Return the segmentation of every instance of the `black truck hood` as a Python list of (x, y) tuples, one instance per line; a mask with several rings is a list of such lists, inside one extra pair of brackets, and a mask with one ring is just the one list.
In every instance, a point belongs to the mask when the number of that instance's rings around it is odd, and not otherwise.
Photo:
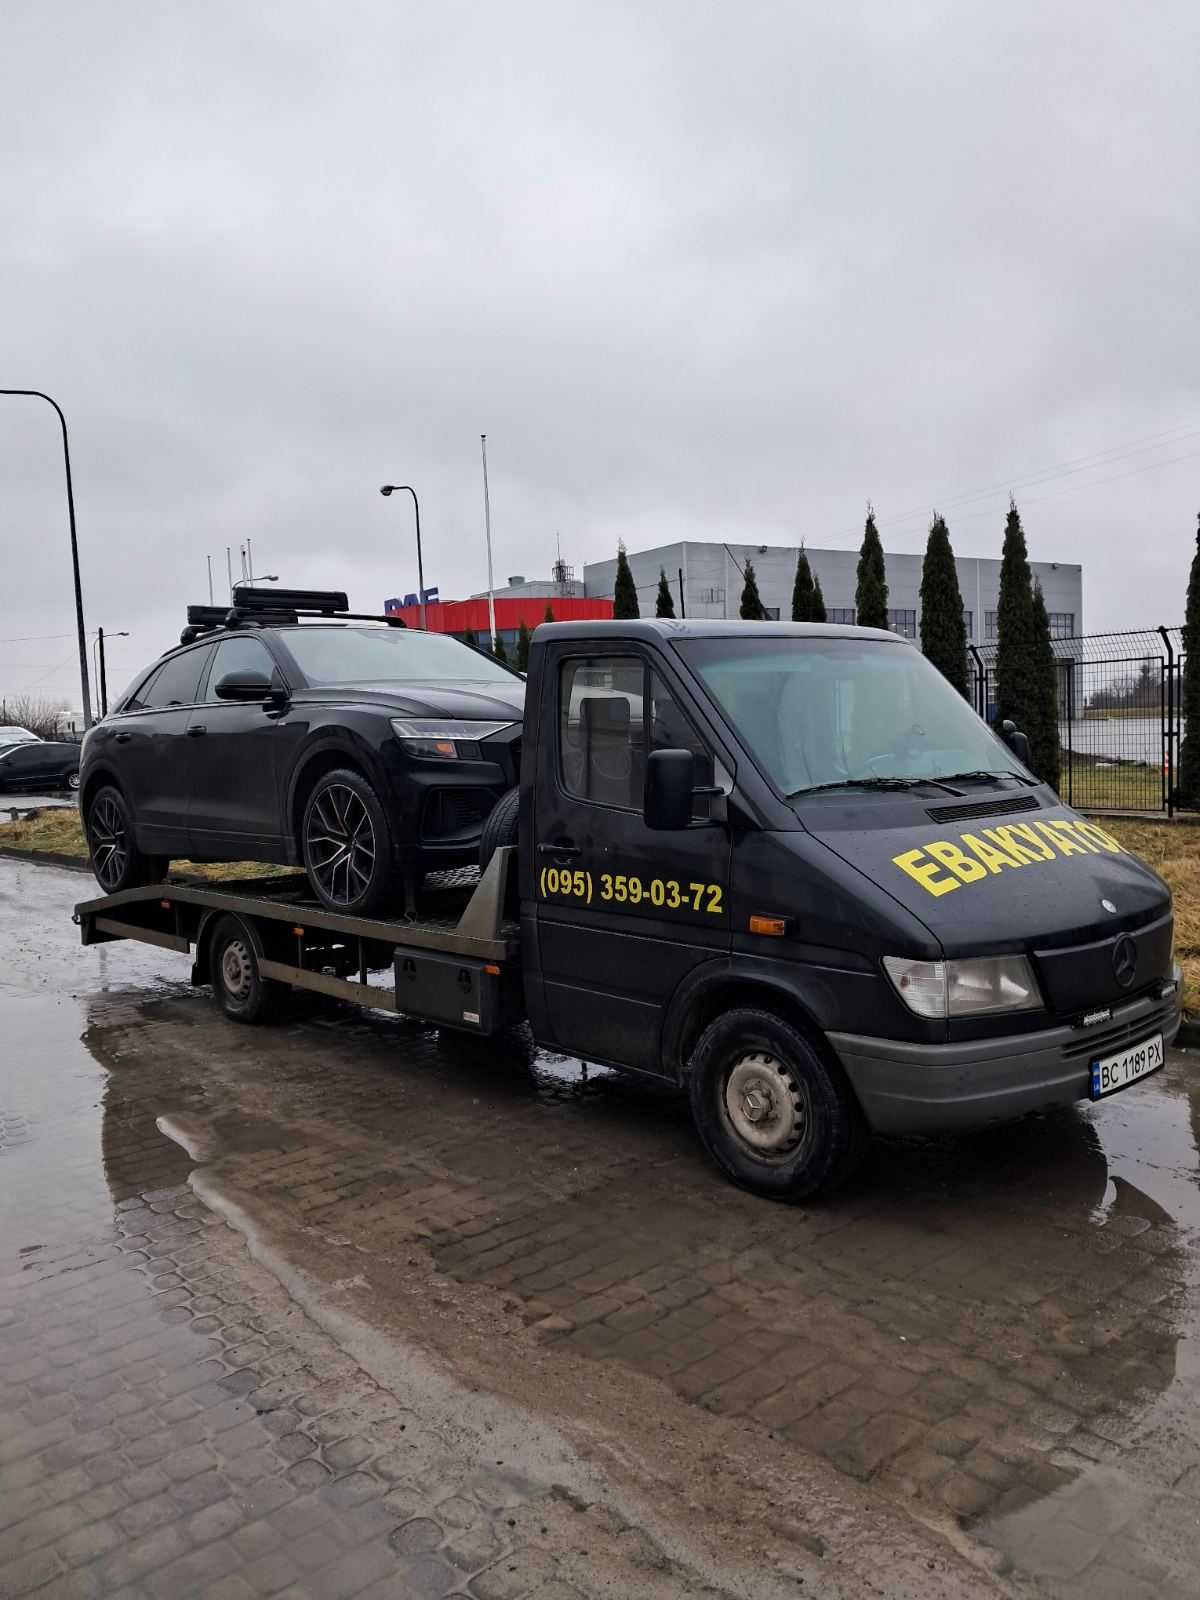
[[(972, 820), (933, 821), (922, 806), (896, 796), (897, 825), (890, 825), (887, 797), (857, 805), (832, 807), (823, 823), (821, 804), (805, 804), (801, 813), (806, 828), (920, 919), (941, 943), (947, 957), (1018, 951), (1035, 956), (1050, 1008), (1059, 1013), (1126, 997), (1169, 975), (1172, 925), (1170, 892), (1160, 878), (1136, 856), (1124, 849), (1115, 833), (1057, 804)], [(1115, 958), (1117, 944), (1125, 934), (1132, 938), (1137, 958), (1131, 976)]]
[(523, 719), (525, 683), (514, 679), (511, 688), (505, 683), (454, 681), (343, 684), (335, 687), (305, 689), (296, 695), (295, 700), (310, 703), (372, 705), (395, 715), (514, 722)]

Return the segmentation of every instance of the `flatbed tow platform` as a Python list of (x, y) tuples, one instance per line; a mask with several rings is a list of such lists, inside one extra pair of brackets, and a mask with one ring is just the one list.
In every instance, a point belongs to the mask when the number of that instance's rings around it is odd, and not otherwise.
[(278, 1011), (290, 989), (305, 989), (366, 1006), (413, 1015), (483, 1035), (518, 1021), (522, 1012), (519, 925), (508, 909), (516, 848), (498, 848), (482, 875), (473, 870), (431, 875), (411, 912), (395, 918), (362, 918), (331, 911), (315, 898), (304, 873), (196, 884), (164, 882), (123, 891), (79, 904), (74, 912), (84, 946), (128, 938), (193, 956), (192, 983), (211, 983), (221, 1008), (237, 1021), (256, 1022)]

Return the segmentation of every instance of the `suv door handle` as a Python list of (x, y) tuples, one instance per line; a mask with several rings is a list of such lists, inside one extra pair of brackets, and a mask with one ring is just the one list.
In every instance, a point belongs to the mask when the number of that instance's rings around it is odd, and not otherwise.
[(540, 843), (538, 847), (539, 855), (562, 857), (578, 857), (582, 853), (581, 848), (570, 841), (562, 841), (550, 843)]
[(186, 731), (188, 737), (199, 737), (207, 734), (207, 729), (206, 725), (189, 725)]

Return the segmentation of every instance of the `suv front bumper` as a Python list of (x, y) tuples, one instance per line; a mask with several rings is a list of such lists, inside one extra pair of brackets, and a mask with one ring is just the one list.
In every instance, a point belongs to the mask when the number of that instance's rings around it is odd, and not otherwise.
[(1165, 1045), (1172, 1043), (1180, 1024), (1178, 976), (1174, 990), (1165, 996), (1145, 997), (1113, 1010), (1111, 1022), (1092, 1028), (1066, 1025), (1032, 1033), (946, 1045), (932, 1045), (841, 1033), (828, 1034), (873, 1132), (935, 1132), (1015, 1119), (1028, 1113), (1089, 1098), (1090, 1064), (1096, 1057), (1115, 1053), (1161, 1031)]

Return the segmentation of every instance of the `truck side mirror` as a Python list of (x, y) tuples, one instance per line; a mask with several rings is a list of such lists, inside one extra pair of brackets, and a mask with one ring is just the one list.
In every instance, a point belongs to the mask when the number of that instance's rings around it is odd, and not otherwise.
[(1004, 741), (1024, 764), (1028, 765), (1030, 760), (1030, 750), (1028, 738), (1015, 724), (1011, 719), (1007, 719), (1002, 722), (1000, 730), (1001, 736)]
[(693, 753), (685, 749), (667, 749), (652, 751), (646, 761), (643, 814), (646, 827), (656, 831), (678, 831), (688, 828), (692, 819), (693, 792), (695, 779)]

